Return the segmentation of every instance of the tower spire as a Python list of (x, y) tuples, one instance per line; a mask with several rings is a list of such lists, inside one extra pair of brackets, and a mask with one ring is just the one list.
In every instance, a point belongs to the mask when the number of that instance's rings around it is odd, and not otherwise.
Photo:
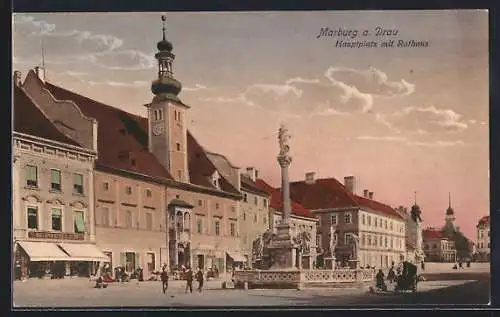
[(417, 191), (414, 191), (414, 205), (417, 205)]
[(166, 39), (165, 30), (166, 32), (166, 17), (164, 14), (161, 19), (162, 19), (162, 25), (163, 23), (162, 31), (163, 41), (167, 40)]
[(43, 37), (43, 33), (42, 32), (41, 41), (41, 67), (43, 80), (45, 83), (46, 78), (45, 61), (45, 53)]
[(451, 192), (449, 192), (449, 208), (451, 208)]

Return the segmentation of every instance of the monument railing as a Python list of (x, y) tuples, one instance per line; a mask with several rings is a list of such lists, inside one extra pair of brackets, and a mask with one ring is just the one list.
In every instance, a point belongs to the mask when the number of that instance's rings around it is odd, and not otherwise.
[(299, 270), (293, 271), (267, 270), (235, 271), (234, 276), (234, 281), (253, 283), (271, 283), (276, 282), (299, 283), (330, 283), (334, 284), (339, 283), (346, 283), (369, 282), (375, 280), (375, 271), (372, 269), (346, 269), (324, 270)]

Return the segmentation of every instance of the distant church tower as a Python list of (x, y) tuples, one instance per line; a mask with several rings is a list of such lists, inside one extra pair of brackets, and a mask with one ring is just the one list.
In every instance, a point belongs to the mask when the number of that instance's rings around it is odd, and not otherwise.
[(455, 217), (453, 208), (451, 206), (451, 193), (449, 193), (449, 205), (446, 211), (445, 219), (448, 226), (448, 224), (450, 224), (454, 226), (453, 224), (455, 220)]
[(166, 29), (165, 25), (166, 17), (162, 16), (163, 25), (162, 32), (163, 39), (157, 43), (158, 52), (154, 55), (158, 62), (158, 78), (152, 82), (151, 91), (155, 95), (151, 103), (145, 106), (148, 108), (148, 119), (149, 149), (169, 172), (175, 180), (182, 182), (189, 182), (187, 155), (187, 148), (186, 111), (190, 108), (182, 102), (178, 97), (182, 87), (181, 83), (173, 77), (173, 62), (176, 56), (172, 53), (173, 45), (166, 38), (165, 33)]

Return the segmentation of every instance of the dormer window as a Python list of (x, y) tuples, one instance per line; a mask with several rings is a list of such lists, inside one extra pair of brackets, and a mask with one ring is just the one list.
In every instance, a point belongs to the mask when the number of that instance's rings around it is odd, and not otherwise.
[(216, 170), (212, 176), (212, 183), (217, 189), (221, 189), (221, 178), (217, 171)]

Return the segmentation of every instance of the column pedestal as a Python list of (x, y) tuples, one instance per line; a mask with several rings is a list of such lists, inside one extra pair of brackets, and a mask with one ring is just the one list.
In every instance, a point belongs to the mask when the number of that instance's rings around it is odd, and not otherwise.
[(274, 257), (274, 261), (270, 268), (272, 270), (292, 270), (297, 269), (296, 264), (297, 249), (293, 242), (291, 238), (290, 231), (290, 225), (287, 223), (281, 223), (276, 226), (277, 234), (270, 243), (269, 248), (272, 252)]

